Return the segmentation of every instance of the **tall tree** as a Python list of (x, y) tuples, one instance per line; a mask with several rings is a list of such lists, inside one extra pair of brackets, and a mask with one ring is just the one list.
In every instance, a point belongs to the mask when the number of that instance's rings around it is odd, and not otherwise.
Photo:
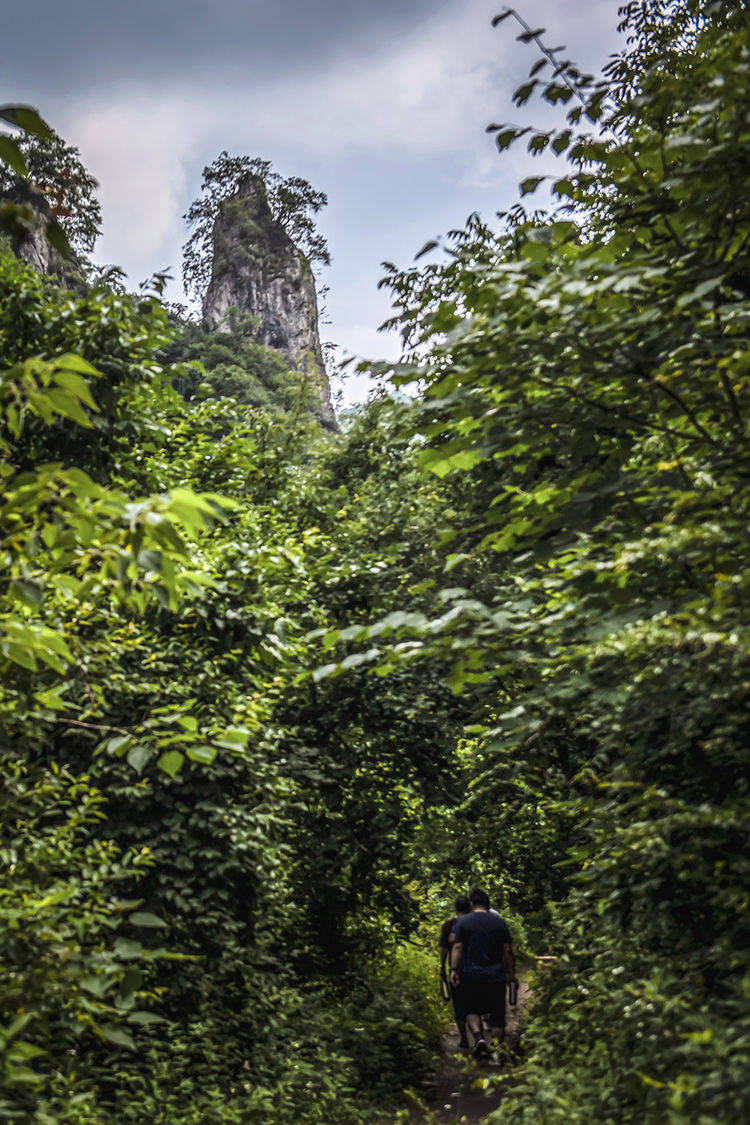
[[(46, 211), (61, 227), (71, 247), (77, 252), (84, 255), (92, 251), (101, 228), (101, 208), (95, 193), (98, 185), (82, 163), (78, 149), (68, 144), (53, 130), (45, 126), (44, 130), (22, 133), (14, 143), (25, 167), (17, 163), (13, 167), (0, 165), (0, 195), (25, 200), (39, 197)], [(13, 139), (3, 135), (2, 139), (5, 145)]]

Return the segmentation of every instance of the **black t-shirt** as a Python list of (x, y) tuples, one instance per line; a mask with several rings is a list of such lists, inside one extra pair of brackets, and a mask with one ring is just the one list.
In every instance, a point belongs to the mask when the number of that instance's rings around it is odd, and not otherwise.
[(504, 944), (511, 944), (512, 940), (510, 932), (507, 926), (498, 915), (479, 911), (457, 917), (453, 932), (455, 940), (463, 945), (460, 969), (462, 980), (505, 981), (505, 976), (502, 961), (502, 949)]

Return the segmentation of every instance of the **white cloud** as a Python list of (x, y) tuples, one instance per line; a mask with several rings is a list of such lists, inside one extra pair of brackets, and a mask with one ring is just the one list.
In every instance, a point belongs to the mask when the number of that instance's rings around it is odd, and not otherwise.
[(135, 88), (120, 84), (63, 105), (54, 119), (61, 132), (81, 149), (84, 160), (98, 178), (106, 225), (96, 253), (99, 260), (121, 262), (134, 280), (168, 264), (179, 269), (179, 248), (184, 235), (180, 214), (198, 185), (186, 183), (186, 165), (197, 179), (200, 167), (224, 147), (241, 152), (271, 154), (293, 171), (301, 159), (360, 160), (399, 155), (408, 174), (408, 162), (451, 152), (465, 143), (466, 133), (483, 120), (482, 101), (493, 86), (492, 59), (498, 44), (487, 45), (489, 0), (465, 0), (448, 6), (411, 34), (370, 58), (341, 55), (335, 65), (280, 76), (274, 84), (259, 80), (251, 73), (226, 75), (213, 69), (192, 71), (189, 82)]
[[(455, 0), (440, 5), (430, 19), (386, 47), (381, 42), (369, 57), (345, 52), (317, 67), (311, 58), (305, 70), (282, 74), (272, 83), (249, 70), (220, 71), (215, 59), (176, 84), (172, 78), (133, 88), (124, 83), (65, 102), (51, 119), (73, 144), (78, 145), (89, 168), (100, 179), (105, 229), (96, 254), (100, 261), (121, 263), (134, 281), (168, 265), (179, 271), (185, 205), (197, 190), (200, 168), (222, 149), (268, 156), (285, 171), (307, 174), (306, 168), (331, 168), (331, 179), (319, 178), (334, 198), (335, 179), (347, 165), (373, 171), (356, 182), (361, 224), (383, 221), (384, 161), (397, 162), (405, 196), (420, 190), (414, 241), (403, 246), (403, 258), (408, 259), (421, 242), (441, 228), (449, 201), (454, 223), (495, 195), (496, 209), (506, 205), (519, 177), (528, 173), (521, 158), (499, 161), (482, 127), (491, 118), (515, 118), (509, 96), (533, 60), (532, 49), (519, 47), (507, 26), (492, 32), (488, 21), (498, 8), (495, 0)], [(596, 65), (614, 38), (617, 0), (558, 0), (554, 6), (539, 0), (552, 26), (549, 37), (566, 36), (574, 53)], [(331, 334), (357, 353), (382, 354), (385, 342), (364, 319), (382, 307), (378, 301), (357, 301), (362, 279), (373, 275), (376, 263), (355, 248), (346, 256), (349, 269), (360, 270), (337, 305)], [(347, 230), (356, 241), (360, 234), (349, 224)], [(436, 173), (432, 179), (426, 169), (432, 160)]]
[(336, 66), (319, 73), (281, 80), (276, 86), (264, 89), (258, 102), (253, 105), (252, 134), (265, 139), (298, 144), (301, 148), (318, 152), (347, 148), (355, 150), (440, 154), (461, 145), (474, 110), (492, 85), (497, 45), (490, 47), (487, 41), (487, 0), (463, 0), (462, 5), (451, 5), (383, 53), (372, 57), (341, 57)]
[[(137, 92), (77, 108), (59, 128), (80, 148), (84, 161), (100, 182), (99, 194), (104, 213), (104, 232), (97, 247), (97, 260), (123, 264), (135, 279), (141, 279), (147, 274), (168, 264), (177, 267), (180, 263), (174, 256), (175, 236), (180, 229), (186, 186), (182, 162), (191, 142), (190, 118), (178, 100)], [(162, 257), (171, 251), (170, 261)]]

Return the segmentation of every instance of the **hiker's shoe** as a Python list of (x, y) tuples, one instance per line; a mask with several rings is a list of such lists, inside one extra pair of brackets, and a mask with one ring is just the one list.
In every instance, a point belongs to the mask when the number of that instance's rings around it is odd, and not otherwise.
[(468, 1039), (464, 1038), (459, 1040), (459, 1049), (464, 1050), (468, 1050), (470, 1045), (469, 1044)]
[(479, 1038), (475, 1043), (472, 1052), (474, 1059), (478, 1061), (485, 1059), (489, 1056), (489, 1050), (486, 1042), (483, 1038)]

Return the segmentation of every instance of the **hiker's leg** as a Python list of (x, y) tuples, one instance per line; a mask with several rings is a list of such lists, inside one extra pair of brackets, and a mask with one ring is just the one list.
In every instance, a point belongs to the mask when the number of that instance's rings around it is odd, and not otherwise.
[(455, 1020), (459, 1035), (459, 1046), (463, 1048), (468, 1046), (466, 1023), (466, 1015), (461, 1004), (458, 988), (452, 987), (451, 994)]
[(464, 982), (462, 986), (461, 997), (463, 1009), (466, 1013), (467, 1026), (473, 1038), (474, 1042), (472, 1053), (477, 1060), (486, 1057), (487, 1051), (481, 1015), (484, 1006), (483, 995), (483, 988), (477, 988), (476, 984), (471, 982)]
[(472, 1048), (472, 1054), (475, 1060), (482, 1061), (488, 1057), (489, 1052), (485, 1038), (482, 1018), (480, 1014), (476, 1013), (472, 1013), (467, 1016), (467, 1025), (472, 1034), (474, 1040), (474, 1044)]
[(493, 1038), (499, 1043), (503, 1042), (505, 1033), (506, 1004), (505, 985), (503, 982), (493, 993), (493, 998), (492, 1011), (490, 1015), (489, 1021)]

